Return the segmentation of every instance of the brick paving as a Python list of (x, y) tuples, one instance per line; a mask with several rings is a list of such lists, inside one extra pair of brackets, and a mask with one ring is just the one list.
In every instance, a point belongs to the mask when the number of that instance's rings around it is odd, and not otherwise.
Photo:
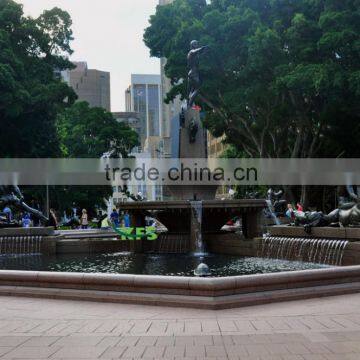
[(0, 359), (175, 359), (193, 360), (208, 359), (267, 360), (360, 360), (360, 294), (297, 301), (218, 311), (116, 304), (8, 297), (0, 297)]

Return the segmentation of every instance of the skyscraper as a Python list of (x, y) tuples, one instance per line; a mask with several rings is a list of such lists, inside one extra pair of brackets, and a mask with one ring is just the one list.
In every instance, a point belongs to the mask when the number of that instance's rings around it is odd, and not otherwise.
[(161, 110), (161, 105), (162, 101), (161, 94), (161, 82), (160, 75), (138, 74), (131, 74), (131, 86), (125, 91), (126, 101), (126, 111), (130, 111), (139, 113), (140, 119), (140, 136), (142, 145), (144, 145), (146, 138), (159, 137), (161, 134), (161, 121), (162, 117)]
[(110, 73), (93, 69), (88, 69), (88, 66), (86, 62), (73, 62), (76, 68), (72, 70), (66, 70), (61, 73), (62, 78), (72, 87), (78, 96), (78, 101), (87, 101), (91, 107), (101, 107), (109, 111), (111, 110), (110, 89)]

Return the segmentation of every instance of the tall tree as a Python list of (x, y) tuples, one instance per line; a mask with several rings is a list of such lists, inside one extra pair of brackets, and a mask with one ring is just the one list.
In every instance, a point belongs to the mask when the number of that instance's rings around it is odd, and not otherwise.
[[(176, 0), (171, 4), (158, 7), (155, 15), (150, 18), (150, 26), (145, 30), (144, 40), (153, 56), (167, 58), (166, 73), (174, 85), (168, 96), (168, 102), (178, 94), (186, 96), (186, 81), (181, 81), (187, 78), (186, 57), (189, 42), (195, 38), (210, 46), (209, 56), (201, 63), (204, 82), (199, 101), (206, 111), (205, 124), (215, 136), (226, 135), (226, 141), (236, 147), (239, 152), (251, 157), (317, 157), (360, 156), (357, 145), (360, 127), (360, 0), (213, 0), (209, 3), (204, 0)], [(302, 188), (302, 200), (306, 203), (306, 188)]]
[[(178, 94), (186, 95), (186, 70), (186, 55), (190, 41), (195, 38), (210, 46), (209, 54), (202, 64), (204, 83), (199, 101), (206, 110), (205, 124), (215, 136), (226, 135), (227, 141), (249, 156), (256, 157), (304, 157), (349, 155), (349, 137), (354, 140), (353, 134), (359, 132), (360, 62), (360, 0), (335, 1), (329, 0), (213, 0), (208, 4), (203, 0), (176, 0), (171, 4), (158, 7), (155, 15), (150, 18), (150, 26), (146, 29), (144, 39), (153, 56), (167, 58), (166, 73), (174, 85), (168, 96), (168, 101)], [(353, 130), (341, 145), (336, 136), (339, 126)]]
[(56, 132), (55, 121), (58, 112), (75, 100), (76, 96), (72, 89), (55, 76), (55, 71), (60, 71), (73, 66), (66, 58), (72, 53), (69, 43), (72, 39), (71, 20), (69, 14), (58, 8), (46, 11), (36, 19), (24, 16), (22, 6), (11, 0), (0, 0), (0, 144), (0, 157), (48, 157), (60, 155), (60, 151)]
[(102, 108), (90, 108), (88, 102), (77, 102), (71, 107), (67, 109), (58, 116), (57, 125), (63, 157), (92, 158), (99, 158), (105, 153), (111, 153), (111, 157), (121, 157), (126, 158), (131, 150), (135, 147), (139, 145), (138, 134), (124, 123), (116, 121), (111, 114)]
[[(57, 126), (61, 149), (63, 157), (78, 158), (100, 158), (104, 153), (109, 153), (111, 157), (116, 158), (121, 157), (126, 158), (130, 152), (134, 147), (139, 145), (139, 141), (137, 133), (124, 123), (119, 123), (113, 118), (112, 114), (101, 108), (90, 108), (88, 102), (78, 102), (59, 114), (57, 121)], [(68, 186), (62, 187), (58, 186), (53, 189), (52, 194), (53, 203), (56, 208), (62, 211), (71, 209), (73, 202), (78, 207), (87, 209), (91, 215), (95, 215), (95, 208), (104, 208), (104, 199), (108, 199), (112, 195), (113, 191), (110, 186)]]

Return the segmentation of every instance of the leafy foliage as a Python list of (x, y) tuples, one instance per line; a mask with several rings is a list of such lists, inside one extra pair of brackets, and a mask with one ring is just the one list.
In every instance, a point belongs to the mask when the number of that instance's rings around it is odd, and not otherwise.
[[(88, 103), (84, 102), (77, 102), (71, 107), (67, 109), (58, 116), (57, 126), (63, 157), (90, 158), (99, 158), (106, 153), (111, 153), (111, 157), (127, 157), (132, 148), (139, 145), (138, 134), (124, 123), (119, 123), (113, 118), (112, 114), (101, 108), (90, 108)], [(56, 187), (54, 199), (56, 201), (57, 209), (67, 210), (71, 208), (73, 204), (80, 208), (86, 208), (93, 216), (95, 208), (102, 208), (104, 205), (104, 199), (109, 198), (112, 194), (112, 188), (109, 186), (68, 186), (66, 187)]]
[(227, 142), (234, 145), (240, 153), (255, 157), (273, 157), (360, 156), (360, 151), (356, 145), (360, 131), (360, 81), (360, 0), (354, 0), (231, 0), (213, 0), (208, 4), (203, 0), (176, 0), (171, 4), (158, 7), (155, 15), (150, 18), (150, 26), (146, 29), (144, 40), (153, 56), (167, 58), (166, 73), (174, 85), (168, 96), (168, 102), (178, 94), (186, 96), (186, 81), (180, 81), (187, 78), (186, 57), (190, 40), (197, 39), (203, 44), (210, 45), (210, 50), (202, 62), (202, 71), (204, 82), (199, 99), (206, 111), (205, 125), (216, 136), (226, 135)]
[(55, 123), (57, 113), (75, 100), (76, 96), (73, 90), (54, 76), (54, 70), (60, 71), (66, 68), (71, 68), (72, 64), (65, 58), (72, 52), (69, 45), (72, 38), (71, 25), (71, 19), (67, 13), (57, 8), (45, 12), (37, 19), (28, 18), (23, 16), (22, 6), (11, 0), (0, 0), (0, 153), (1, 157), (48, 157), (60, 155)]
[[(72, 52), (70, 44), (73, 39), (71, 30), (72, 20), (68, 13), (58, 8), (45, 11), (37, 18), (25, 17), (21, 6), (12, 0), (0, 0), (0, 157), (92, 157), (99, 157), (106, 152), (112, 151), (114, 157), (119, 156), (126, 157), (133, 146), (138, 144), (137, 134), (124, 124), (118, 124), (113, 118), (111, 114), (100, 108), (91, 109), (87, 103), (74, 103), (77, 97), (74, 91), (56, 75), (61, 71), (73, 68), (73, 64), (67, 59)], [(111, 194), (111, 188), (107, 186), (101, 187), (58, 187), (50, 187), (51, 206), (62, 212), (71, 208), (74, 202), (78, 207), (91, 209), (104, 206), (104, 199)], [(45, 203), (45, 189), (37, 187), (25, 187), (26, 198)]]
[(135, 131), (123, 123), (119, 123), (113, 118), (112, 114), (101, 108), (90, 108), (88, 103), (84, 102), (77, 102), (71, 107), (67, 109), (59, 115), (57, 125), (62, 151), (64, 157), (91, 158), (97, 158), (108, 152), (112, 153), (112, 157), (127, 157), (130, 151), (139, 144), (138, 136)]

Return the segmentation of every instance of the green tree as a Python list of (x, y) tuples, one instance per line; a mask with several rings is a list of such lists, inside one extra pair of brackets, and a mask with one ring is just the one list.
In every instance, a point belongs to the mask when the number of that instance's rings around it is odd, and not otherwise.
[[(156, 14), (150, 18), (150, 27), (146, 29), (144, 39), (153, 56), (167, 58), (166, 73), (175, 85), (168, 95), (168, 101), (178, 94), (186, 94), (186, 77), (186, 54), (191, 40), (196, 37), (203, 44), (209, 45), (210, 49), (202, 64), (204, 83), (199, 101), (207, 111), (205, 122), (214, 135), (220, 136), (225, 134), (229, 143), (233, 144), (249, 156), (282, 157), (311, 157), (321, 154), (329, 156), (338, 154), (329, 153), (329, 147), (324, 148), (325, 135), (330, 136), (340, 121), (358, 130), (360, 85), (360, 2), (356, 0), (339, 1), (331, 0), (213, 0), (208, 6), (205, 0), (175, 0), (172, 4), (158, 7)], [(347, 150), (347, 144), (343, 143), (343, 150)]]
[(72, 89), (55, 76), (55, 70), (60, 71), (73, 66), (66, 58), (72, 51), (69, 44), (72, 39), (71, 22), (69, 14), (57, 8), (48, 11), (44, 11), (42, 15), (35, 19), (23, 15), (22, 6), (11, 0), (0, 0), (0, 148), (0, 157), (47, 157), (60, 155), (59, 146), (56, 132), (55, 121), (58, 112), (74, 101), (76, 96)]
[(112, 114), (101, 108), (90, 108), (88, 102), (77, 102), (71, 107), (67, 109), (58, 116), (57, 126), (63, 157), (91, 158), (99, 158), (105, 153), (111, 153), (111, 157), (121, 157), (126, 158), (131, 150), (136, 146), (138, 146), (139, 142), (137, 133), (124, 123), (119, 123), (113, 118)]
[(144, 40), (153, 56), (167, 58), (166, 73), (174, 85), (168, 96), (168, 101), (178, 94), (186, 95), (186, 75), (186, 55), (190, 41), (194, 38), (211, 47), (207, 57), (203, 57), (202, 68), (204, 83), (198, 100), (206, 111), (205, 124), (215, 136), (226, 135), (227, 142), (234, 145), (239, 152), (251, 157), (279, 157), (360, 156), (359, 148), (355, 146), (360, 132), (360, 0), (213, 0), (208, 4), (203, 0), (176, 0), (171, 4), (158, 7), (155, 15), (150, 18), (150, 26), (145, 30)]
[[(138, 134), (126, 124), (117, 122), (113, 117), (112, 114), (101, 108), (91, 108), (87, 102), (78, 102), (59, 114), (57, 121), (57, 128), (59, 137), (62, 156), (68, 158), (99, 158), (106, 153), (110, 153), (112, 158), (126, 158), (132, 149), (139, 145)], [(105, 199), (109, 198), (112, 194), (112, 188), (109, 186), (66, 186), (64, 187), (55, 187), (51, 197), (57, 209), (66, 210), (71, 209), (73, 202), (79, 207), (87, 209), (93, 216), (95, 208), (103, 208)]]

